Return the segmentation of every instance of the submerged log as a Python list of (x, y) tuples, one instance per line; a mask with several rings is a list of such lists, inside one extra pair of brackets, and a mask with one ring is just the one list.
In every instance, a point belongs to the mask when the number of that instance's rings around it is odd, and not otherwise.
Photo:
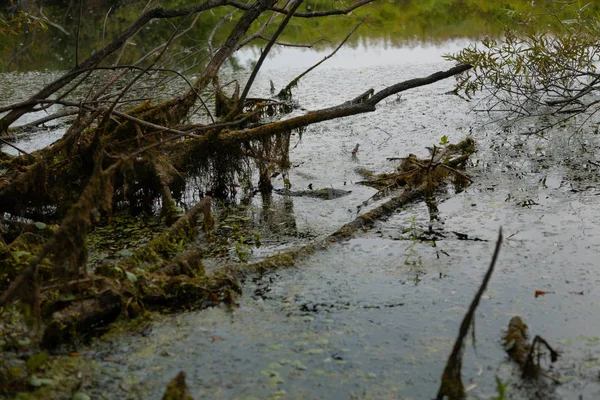
[(108, 289), (98, 294), (96, 298), (75, 302), (69, 306), (59, 311), (53, 313), (49, 324), (45, 329), (41, 343), (41, 346), (48, 349), (57, 348), (60, 344), (71, 341), (75, 337), (93, 332), (95, 328), (106, 325), (112, 322), (120, 315), (122, 307), (122, 296), (114, 290)]
[(323, 189), (308, 190), (294, 191), (287, 189), (279, 189), (273, 190), (278, 194), (286, 196), (301, 197), (308, 197), (317, 198), (325, 200), (329, 200), (334, 199), (345, 196), (351, 193), (352, 191), (330, 188), (321, 188)]
[[(243, 270), (247, 271), (253, 269), (261, 272), (294, 265), (297, 260), (306, 257), (311, 254), (318, 248), (325, 248), (331, 243), (350, 238), (360, 230), (367, 230), (373, 227), (377, 221), (387, 218), (401, 208), (416, 201), (423, 199), (427, 201), (427, 196), (432, 197), (433, 187), (438, 187), (451, 178), (455, 181), (466, 175), (454, 169), (464, 165), (475, 150), (475, 144), (472, 138), (467, 138), (455, 145), (450, 145), (446, 148), (452, 148), (452, 153), (443, 153), (450, 157), (445, 159), (439, 158), (435, 162), (433, 172), (437, 179), (424, 179), (416, 186), (405, 186), (404, 191), (398, 196), (392, 198), (375, 208), (355, 218), (324, 239), (304, 246), (273, 255), (255, 263), (244, 266)], [(450, 173), (445, 174), (435, 174), (436, 168), (446, 168)]]

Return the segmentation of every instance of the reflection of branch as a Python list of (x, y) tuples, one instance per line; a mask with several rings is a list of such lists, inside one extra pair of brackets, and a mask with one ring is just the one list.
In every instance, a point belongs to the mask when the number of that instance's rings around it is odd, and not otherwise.
[(355, 31), (362, 25), (363, 21), (360, 21), (353, 29), (336, 48), (333, 52), (326, 56), (320, 61), (315, 64), (299, 75), (295, 78), (284, 88), (280, 91), (277, 97), (281, 99), (289, 99), (291, 96), (291, 89), (296, 86), (299, 80), (304, 76), (324, 62), (335, 55), (337, 51), (341, 48)]

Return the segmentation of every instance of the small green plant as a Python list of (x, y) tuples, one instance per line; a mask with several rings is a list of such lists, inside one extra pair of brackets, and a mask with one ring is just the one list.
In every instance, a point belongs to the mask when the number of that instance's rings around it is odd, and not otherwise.
[(420, 241), (418, 237), (421, 232), (419, 228), (417, 223), (416, 216), (412, 216), (408, 221), (410, 223), (409, 227), (403, 230), (403, 233), (410, 233), (410, 240), (411, 242), (407, 248), (405, 254), (404, 265), (411, 266), (421, 268), (422, 264), (422, 258), (418, 251), (416, 250), (416, 246)]
[(439, 145), (443, 147), (445, 147), (450, 143), (447, 135), (443, 135), (440, 139)]
[(252, 239), (250, 239), (245, 236), (240, 236), (235, 243), (235, 253), (239, 260), (243, 263), (247, 263), (254, 251), (253, 246), (257, 248), (261, 247), (260, 236), (257, 232), (252, 234)]
[(242, 263), (246, 263), (249, 261), (250, 257), (253, 253), (252, 247), (246, 242), (247, 238), (242, 235), (235, 243), (235, 252), (238, 258)]
[(508, 381), (504, 382), (497, 376), (495, 377), (496, 381), (497, 388), (498, 394), (498, 396), (494, 397), (493, 400), (506, 400), (507, 398), (507, 389), (509, 385)]

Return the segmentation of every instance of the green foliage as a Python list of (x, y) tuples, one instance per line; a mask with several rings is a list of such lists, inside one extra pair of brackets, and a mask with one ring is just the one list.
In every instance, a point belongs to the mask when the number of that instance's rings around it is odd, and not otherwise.
[(439, 145), (443, 147), (447, 146), (450, 143), (447, 135), (443, 135), (440, 139)]
[(235, 253), (240, 262), (245, 263), (249, 262), (250, 258), (254, 252), (253, 247), (259, 248), (261, 245), (260, 238), (260, 234), (256, 232), (251, 232), (251, 228), (247, 226), (250, 221), (249, 217), (241, 215), (230, 214), (225, 218), (224, 223), (226, 223), (220, 227), (225, 229), (228, 234)]
[[(482, 40), (480, 44), (468, 47), (455, 54), (447, 55), (446, 59), (473, 66), (472, 69), (457, 77), (457, 89), (469, 97), (479, 92), (487, 93), (492, 101), (489, 107), (511, 111), (513, 117), (538, 115), (543, 107), (553, 108), (543, 111), (549, 114), (557, 113), (568, 114), (587, 110), (588, 105), (585, 101), (585, 95), (595, 90), (600, 78), (597, 72), (596, 64), (600, 59), (598, 52), (600, 33), (600, 26), (597, 22), (598, 13), (588, 5), (579, 8), (576, 3), (570, 3), (559, 10), (550, 9), (541, 14), (534, 8), (521, 12), (510, 12), (520, 22), (513, 28), (506, 27), (503, 38), (499, 40), (488, 37)], [(559, 28), (555, 30), (549, 25), (543, 24), (549, 17), (559, 22)]]
[(494, 397), (493, 400), (506, 400), (507, 398), (507, 389), (509, 385), (509, 382), (502, 382), (502, 381), (497, 375), (496, 377), (496, 382), (498, 394), (498, 396)]
[(31, 31), (35, 29), (47, 30), (47, 22), (42, 18), (36, 18), (29, 14), (22, 11), (19, 12), (5, 19), (0, 14), (0, 35), (5, 37), (9, 35), (17, 36), (22, 34), (25, 30)]
[(235, 251), (238, 258), (242, 263), (247, 263), (253, 253), (253, 250), (251, 246), (247, 244), (247, 237), (241, 236), (235, 243)]
[[(350, 39), (346, 46), (355, 47), (368, 40), (384, 40), (386, 45), (400, 45), (417, 40), (437, 42), (454, 38), (477, 38), (483, 35), (497, 36), (502, 33), (502, 26), (522, 26), (520, 15), (531, 6), (531, 0), (505, 0), (501, 2), (481, 0), (391, 0), (387, 1), (376, 1), (354, 11), (355, 16), (366, 19), (366, 23)], [(23, 11), (19, 36), (9, 36), (0, 42), (0, 60), (10, 60), (14, 64), (0, 67), (7, 70), (65, 69), (73, 65), (77, 26), (77, 7), (69, 9), (50, 4), (43, 7), (48, 20), (32, 17), (38, 10), (34, 8)], [(80, 57), (85, 57), (109, 43), (123, 30), (137, 19), (144, 9), (145, 1), (123, 2), (120, 6), (107, 1), (84, 9), (84, 23), (80, 36)], [(358, 19), (345, 16), (333, 16), (325, 19), (300, 18), (292, 20), (279, 39), (283, 42), (315, 44), (315, 48), (334, 48), (355, 26)], [(227, 7), (219, 7), (201, 14), (193, 29), (171, 44), (168, 54), (180, 71), (193, 66), (191, 72), (195, 72), (202, 67), (202, 59), (206, 57), (206, 41), (215, 25), (232, 10)], [(168, 20), (157, 20), (143, 27), (124, 49), (120, 63), (131, 64), (151, 49), (164, 42), (173, 34), (174, 27), (187, 28), (193, 18), (175, 18)], [(217, 48), (224, 41), (242, 13), (238, 12), (226, 19), (214, 34), (213, 47)], [(301, 5), (300, 11), (323, 10), (342, 7), (346, 3), (332, 2), (328, 0), (314, 0)], [(172, 0), (163, 2), (162, 6), (166, 8), (177, 8), (199, 3), (194, 0)], [(560, 24), (550, 17), (531, 20), (541, 26), (549, 26), (552, 31), (560, 29)], [(46, 32), (31, 33), (36, 24), (45, 26), (51, 20), (53, 24)], [(282, 17), (280, 16), (264, 32), (265, 38), (273, 33)], [(13, 57), (14, 52), (23, 43), (31, 45)], [(250, 45), (264, 46), (264, 40), (257, 40)], [(232, 57), (231, 66), (241, 67), (236, 59)], [(590, 10), (600, 11), (600, 5), (592, 4)], [(54, 26), (62, 26), (62, 31)], [(259, 27), (258, 21), (253, 30)]]

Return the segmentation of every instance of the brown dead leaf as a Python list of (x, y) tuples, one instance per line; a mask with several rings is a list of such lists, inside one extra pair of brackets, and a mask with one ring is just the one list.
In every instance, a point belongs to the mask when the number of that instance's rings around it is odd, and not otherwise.
[(536, 298), (543, 295), (550, 294), (554, 294), (554, 292), (553, 291), (549, 291), (537, 290), (535, 292), (535, 298)]

